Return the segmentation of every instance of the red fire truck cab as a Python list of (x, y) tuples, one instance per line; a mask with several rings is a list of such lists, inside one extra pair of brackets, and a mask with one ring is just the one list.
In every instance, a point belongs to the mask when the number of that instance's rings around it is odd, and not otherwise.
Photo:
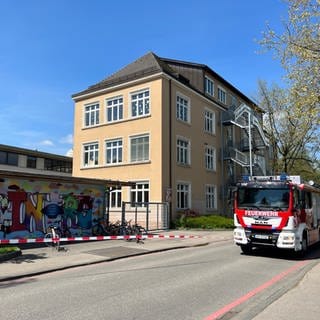
[(290, 250), (304, 254), (310, 245), (314, 244), (320, 240), (320, 188), (316, 187), (313, 182), (306, 183), (302, 183), (300, 176), (290, 176), (282, 175), (280, 176), (267, 176), (245, 177), (242, 181), (237, 184), (234, 194), (234, 242), (241, 247), (241, 250), (246, 254), (250, 253), (254, 247), (271, 247)]

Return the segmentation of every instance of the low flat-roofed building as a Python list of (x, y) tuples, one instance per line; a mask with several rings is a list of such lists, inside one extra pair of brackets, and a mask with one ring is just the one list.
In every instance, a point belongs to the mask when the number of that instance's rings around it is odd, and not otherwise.
[(12, 171), (16, 172), (33, 173), (51, 175), (68, 176), (72, 176), (72, 164), (73, 160), (72, 157), (54, 154), (12, 146), (0, 144), (0, 170)]

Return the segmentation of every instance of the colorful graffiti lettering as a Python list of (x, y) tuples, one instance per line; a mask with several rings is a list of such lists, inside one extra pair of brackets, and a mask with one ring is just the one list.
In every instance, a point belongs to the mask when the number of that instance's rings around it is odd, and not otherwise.
[(103, 214), (103, 209), (101, 205), (103, 202), (99, 197), (95, 197), (91, 194), (87, 195), (79, 192), (78, 187), (76, 191), (80, 194), (75, 194), (72, 192), (63, 192), (63, 190), (55, 190), (47, 192), (43, 192), (39, 191), (35, 192), (26, 191), (15, 184), (8, 186), (6, 193), (1, 190), (0, 197), (0, 239), (7, 238), (17, 238), (40, 237), (44, 235), (50, 225), (54, 225), (65, 231), (69, 236), (74, 235), (90, 235), (92, 226), (93, 216)]

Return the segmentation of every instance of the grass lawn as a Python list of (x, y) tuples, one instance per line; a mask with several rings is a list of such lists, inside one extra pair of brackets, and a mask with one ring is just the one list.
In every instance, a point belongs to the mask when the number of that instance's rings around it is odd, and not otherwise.
[(233, 229), (234, 227), (234, 223), (233, 218), (229, 218), (224, 216), (216, 215), (202, 215), (204, 216), (187, 217), (183, 216), (175, 222), (175, 226), (179, 228), (187, 228), (208, 229)]
[(2, 254), (6, 254), (18, 251), (19, 251), (21, 250), (17, 247), (12, 246), (10, 247), (4, 247), (0, 246), (0, 255)]

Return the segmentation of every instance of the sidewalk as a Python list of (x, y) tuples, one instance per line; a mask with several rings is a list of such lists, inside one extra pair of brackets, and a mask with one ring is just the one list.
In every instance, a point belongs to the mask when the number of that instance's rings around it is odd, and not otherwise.
[(298, 284), (297, 286), (287, 292), (271, 304), (257, 316), (251, 320), (268, 320), (272, 319), (283, 320), (306, 320), (304, 319), (313, 320), (318, 320), (320, 316), (320, 305), (319, 301), (320, 289), (320, 262), (314, 268), (310, 270)]

